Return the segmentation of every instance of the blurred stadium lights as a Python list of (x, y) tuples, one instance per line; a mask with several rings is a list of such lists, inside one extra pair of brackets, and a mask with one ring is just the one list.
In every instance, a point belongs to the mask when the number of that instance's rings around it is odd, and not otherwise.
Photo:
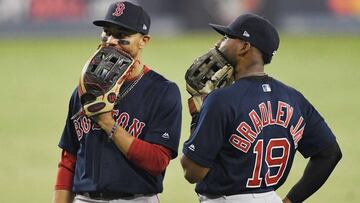
[[(360, 0), (303, 0), (301, 1), (295, 0), (182, 0), (128, 0), (141, 5), (149, 12), (152, 19), (151, 34), (162, 34), (162, 35), (183, 33), (188, 31), (209, 30), (208, 22), (227, 24), (234, 18), (240, 14), (246, 12), (253, 12), (264, 16), (271, 20), (281, 31), (286, 32), (298, 33), (302, 34), (311, 32), (326, 33), (360, 33)], [(75, 35), (77, 34), (93, 36), (98, 30), (93, 28), (92, 20), (103, 17), (109, 4), (115, 0), (0, 0), (0, 36), (14, 37), (27, 35), (34, 36), (54, 36)]]

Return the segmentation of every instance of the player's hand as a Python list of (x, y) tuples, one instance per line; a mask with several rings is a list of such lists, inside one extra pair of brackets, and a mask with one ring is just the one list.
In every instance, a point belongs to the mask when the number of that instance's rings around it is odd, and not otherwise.
[(194, 131), (196, 127), (198, 121), (199, 113), (195, 113), (191, 115), (192, 117), (190, 127), (190, 133), (192, 134)]
[(207, 95), (203, 94), (205, 95), (195, 95), (189, 98), (188, 101), (188, 107), (190, 115), (198, 114), (200, 111), (204, 100)]
[(190, 132), (192, 135), (192, 133), (195, 129), (198, 119), (199, 113), (200, 111), (204, 100), (207, 95), (197, 95), (190, 97), (188, 100), (188, 106), (189, 112), (192, 118), (190, 126)]
[(107, 112), (105, 113), (104, 113), (93, 116), (94, 120), (98, 123), (103, 130), (109, 134), (111, 132), (112, 126), (113, 126), (115, 121), (112, 115), (112, 112)]

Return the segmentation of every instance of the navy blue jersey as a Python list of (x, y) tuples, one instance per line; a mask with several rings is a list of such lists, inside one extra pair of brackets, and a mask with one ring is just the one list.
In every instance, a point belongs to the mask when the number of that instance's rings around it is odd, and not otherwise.
[(225, 195), (248, 193), (256, 193), (274, 190), (283, 184), (287, 177), (297, 149), (306, 159), (335, 142), (335, 137), (321, 116), (303, 95), (294, 89), (268, 76), (242, 78), (229, 87), (216, 90), (209, 94), (205, 100), (199, 116), (197, 125), (189, 140), (184, 143), (183, 153), (190, 159), (202, 166), (210, 169), (207, 175), (196, 187), (196, 192), (202, 194)]
[[(71, 98), (67, 120), (59, 145), (59, 147), (77, 156), (73, 187), (73, 192), (77, 193), (82, 192), (90, 192), (94, 191), (103, 192), (121, 192), (135, 194), (150, 194), (162, 192), (162, 182), (164, 177), (164, 173), (155, 177), (130, 162), (120, 151), (113, 142), (109, 139), (107, 134), (94, 122), (90, 119), (83, 116), (73, 120), (69, 119), (79, 110), (81, 105), (76, 89)], [(132, 90), (114, 107), (113, 116), (118, 124), (128, 131), (132, 135), (147, 142), (162, 145), (172, 151), (172, 158), (176, 157), (180, 138), (181, 116), (182, 111), (180, 93), (176, 84), (167, 80), (156, 72), (149, 70), (142, 78)], [(121, 89), (124, 90), (132, 82), (125, 82)]]

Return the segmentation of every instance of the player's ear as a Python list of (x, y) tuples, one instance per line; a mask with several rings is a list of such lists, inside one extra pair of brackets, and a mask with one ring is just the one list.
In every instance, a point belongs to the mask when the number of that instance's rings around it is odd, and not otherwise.
[(140, 40), (139, 42), (139, 46), (141, 49), (145, 47), (149, 42), (150, 40), (150, 36), (148, 35), (143, 35)]
[(250, 50), (251, 46), (251, 44), (250, 43), (245, 41), (241, 41), (239, 46), (238, 47), (238, 55), (243, 56)]

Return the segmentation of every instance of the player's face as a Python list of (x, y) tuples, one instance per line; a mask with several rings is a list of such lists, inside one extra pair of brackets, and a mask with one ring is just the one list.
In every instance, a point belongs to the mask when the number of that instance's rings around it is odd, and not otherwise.
[(225, 36), (222, 40), (219, 47), (220, 51), (224, 54), (225, 57), (228, 61), (233, 67), (236, 67), (237, 63), (237, 57), (236, 48), (238, 44), (237, 39), (232, 39)]
[(101, 40), (103, 45), (112, 46), (114, 46), (124, 51), (129, 53), (133, 58), (137, 58), (140, 52), (144, 47), (148, 41), (149, 40), (149, 36), (140, 34), (130, 30), (126, 29), (119, 29), (118, 27), (114, 27), (110, 26), (111, 27), (104, 27), (103, 31), (101, 35)]

